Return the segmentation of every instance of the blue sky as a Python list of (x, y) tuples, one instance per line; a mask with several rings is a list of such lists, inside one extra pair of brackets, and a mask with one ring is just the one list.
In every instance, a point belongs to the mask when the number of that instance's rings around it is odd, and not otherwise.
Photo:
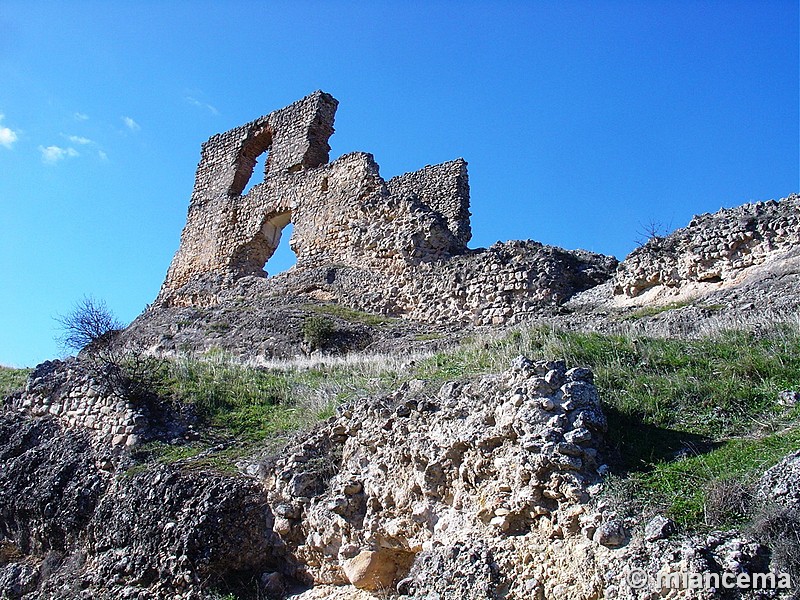
[[(0, 301), (0, 364), (22, 366), (60, 355), (53, 316), (66, 312), (86, 293), (105, 300), (122, 320), (132, 321), (157, 294), (183, 227), (201, 142), (209, 137), (290, 103), (319, 88), (340, 100), (331, 158), (356, 149), (373, 153), (385, 178), (461, 156), (469, 162), (473, 219), (473, 248), (508, 239), (532, 239), (568, 248), (582, 248), (623, 257), (632, 250), (643, 224), (656, 221), (675, 228), (686, 225), (692, 215), (755, 200), (784, 197), (798, 190), (798, 2), (790, 1), (405, 2), (58, 2), (5, 0), (0, 5), (0, 266), (4, 279)], [(287, 256), (266, 268), (273, 272), (288, 264)]]

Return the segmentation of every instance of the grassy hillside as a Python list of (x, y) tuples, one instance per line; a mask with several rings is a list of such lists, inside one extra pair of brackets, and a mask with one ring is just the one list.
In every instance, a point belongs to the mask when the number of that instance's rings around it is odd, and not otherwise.
[(0, 366), (0, 398), (3, 398), (10, 393), (24, 387), (27, 377), (30, 372), (30, 369), (18, 369)]
[[(202, 360), (183, 359), (164, 362), (159, 387), (161, 395), (192, 403), (217, 436), (238, 440), (238, 445), (253, 448), (285, 432), (296, 430), (331, 415), (338, 403), (392, 390), (409, 379), (423, 379), (432, 393), (445, 381), (501, 371), (519, 354), (534, 358), (562, 358), (571, 366), (591, 366), (610, 423), (607, 453), (614, 474), (609, 487), (646, 510), (663, 510), (688, 528), (730, 524), (743, 517), (744, 508), (723, 505), (731, 495), (744, 498), (752, 482), (766, 469), (791, 450), (800, 448), (800, 408), (784, 407), (777, 403), (778, 392), (788, 389), (800, 390), (800, 332), (797, 326), (780, 325), (766, 332), (723, 331), (700, 339), (684, 340), (570, 332), (546, 327), (525, 328), (465, 341), (461, 346), (426, 357), (353, 356), (321, 362), (298, 361), (257, 368), (239, 365), (219, 351)], [(201, 444), (181, 450), (158, 448), (159, 460), (207, 456), (207, 447)]]

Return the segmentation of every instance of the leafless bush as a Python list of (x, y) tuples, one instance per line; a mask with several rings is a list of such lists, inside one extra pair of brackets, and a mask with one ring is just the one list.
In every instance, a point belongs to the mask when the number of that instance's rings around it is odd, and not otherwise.
[(704, 519), (706, 524), (713, 527), (722, 527), (730, 525), (745, 518), (749, 512), (753, 497), (752, 488), (739, 481), (733, 479), (712, 481), (706, 491), (706, 500), (704, 506)]
[[(752, 521), (750, 527), (750, 533), (761, 543), (770, 548), (772, 555), (772, 567), (779, 572), (785, 572), (789, 574), (793, 583), (800, 581), (800, 510), (796, 507), (792, 508), (770, 506), (761, 508)], [(799, 589), (792, 598), (800, 597)]]
[(637, 238), (634, 240), (638, 247), (644, 246), (646, 244), (653, 241), (658, 242), (668, 235), (670, 227), (665, 225), (659, 221), (652, 219), (645, 223), (640, 223), (639, 229), (637, 231)]
[(103, 300), (95, 300), (92, 296), (86, 296), (77, 303), (71, 312), (65, 315), (61, 315), (56, 318), (62, 330), (61, 343), (68, 349), (78, 351), (106, 346), (110, 345), (114, 334), (125, 327), (113, 314)]
[(75, 305), (70, 313), (56, 317), (62, 331), (60, 340), (65, 348), (77, 351), (92, 367), (93, 375), (109, 386), (114, 393), (126, 399), (141, 399), (150, 393), (158, 373), (159, 361), (142, 353), (125, 350), (118, 342), (117, 338), (120, 331), (124, 328), (124, 324), (115, 317), (104, 301), (95, 299), (91, 296), (86, 296)]

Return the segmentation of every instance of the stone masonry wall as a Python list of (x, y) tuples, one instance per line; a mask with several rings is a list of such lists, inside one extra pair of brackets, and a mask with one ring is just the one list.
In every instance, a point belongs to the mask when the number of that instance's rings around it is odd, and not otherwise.
[(395, 197), (416, 199), (443, 216), (449, 229), (461, 245), (466, 246), (471, 237), (469, 202), (469, 190), (466, 161), (457, 160), (434, 166), (427, 166), (418, 171), (398, 176), (389, 180), (387, 186), (391, 195)]
[(14, 407), (37, 416), (52, 415), (60, 420), (65, 427), (89, 429), (98, 443), (120, 447), (136, 445), (147, 421), (145, 416), (128, 402), (116, 395), (107, 385), (93, 377), (74, 358), (67, 361), (47, 361), (37, 366), (30, 376), (24, 392), (11, 400)]
[(616, 259), (578, 251), (568, 251), (530, 241), (512, 241), (473, 251), (441, 261), (424, 262), (395, 273), (385, 273), (337, 265), (280, 274), (269, 281), (268, 291), (277, 296), (302, 293), (318, 301), (346, 304), (358, 310), (403, 316), (422, 322), (494, 325), (515, 323), (533, 314), (544, 306), (558, 306), (576, 293), (608, 280), (617, 265)]
[[(464, 251), (469, 238), (468, 185), (465, 161), (458, 160), (395, 179), (390, 185), (398, 194), (393, 196), (371, 154), (358, 152), (345, 155), (326, 165), (336, 101), (328, 95), (318, 91), (299, 102), (209, 140), (203, 146), (187, 221), (179, 248), (160, 293), (159, 302), (174, 306), (203, 302), (195, 295), (182, 295), (179, 289), (197, 277), (211, 281), (209, 302), (213, 302), (213, 287), (226, 286), (226, 281), (249, 275), (265, 275), (263, 268), (280, 241), (281, 231), (291, 220), (295, 227), (289, 244), (297, 256), (297, 269), (324, 263), (366, 266), (388, 273), (402, 268), (402, 264), (437, 259)], [(262, 152), (269, 152), (263, 181), (241, 196), (257, 158)]]
[[(471, 237), (467, 164), (462, 158), (384, 181), (371, 154), (354, 151), (327, 164), (336, 100), (322, 92), (316, 92), (294, 104), (213, 138), (203, 145), (187, 221), (178, 250), (154, 306), (206, 306), (217, 305), (236, 281), (246, 276), (266, 277), (264, 267), (280, 242), (282, 229), (290, 222), (294, 225), (289, 245), (297, 257), (297, 265), (274, 281), (274, 288), (285, 294), (317, 294), (317, 299), (332, 300), (354, 307), (433, 322), (449, 321), (494, 324), (509, 322), (544, 304), (559, 304), (576, 292), (607, 280), (617, 263), (613, 258), (581, 252), (572, 253), (534, 243), (514, 242), (485, 251), (471, 251), (466, 246)], [(269, 152), (263, 181), (242, 195), (259, 154)], [(364, 276), (350, 279), (352, 290), (328, 280), (328, 273), (344, 268)], [(317, 270), (326, 266), (325, 281), (320, 283)]]
[(615, 277), (615, 294), (635, 297), (657, 286), (676, 289), (691, 283), (724, 283), (732, 280), (745, 269), (762, 264), (771, 258), (800, 244), (800, 196), (793, 195), (780, 201), (758, 202), (695, 217), (686, 228), (680, 229), (664, 238), (655, 238), (631, 253), (621, 265)]

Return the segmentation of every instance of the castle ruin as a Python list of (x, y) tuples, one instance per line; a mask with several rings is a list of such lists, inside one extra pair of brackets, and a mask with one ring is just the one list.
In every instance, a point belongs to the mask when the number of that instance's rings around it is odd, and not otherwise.
[[(486, 250), (469, 250), (467, 244), (471, 238), (467, 162), (458, 159), (384, 181), (371, 154), (354, 151), (328, 163), (337, 100), (320, 90), (289, 106), (211, 138), (203, 145), (187, 219), (181, 241), (155, 305), (162, 307), (214, 306), (222, 302), (226, 290), (244, 278), (262, 278), (275, 293), (339, 303), (359, 309), (431, 322), (507, 323), (543, 305), (559, 304), (575, 293), (607, 279), (616, 265), (615, 259), (582, 251), (570, 252), (532, 242), (499, 243)], [(298, 261), (289, 271), (268, 279), (263, 267), (278, 247), (283, 229), (291, 222), (293, 230), (289, 244)], [(243, 195), (259, 156), (268, 153), (262, 180)]]

